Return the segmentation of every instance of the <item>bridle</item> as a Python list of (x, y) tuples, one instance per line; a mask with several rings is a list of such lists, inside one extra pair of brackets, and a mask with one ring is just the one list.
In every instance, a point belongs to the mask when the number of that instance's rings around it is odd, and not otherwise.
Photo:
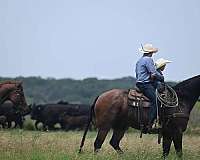
[(21, 108), (17, 106), (23, 105), (24, 101), (23, 103), (22, 97), (24, 96), (23, 93), (20, 88), (17, 88), (17, 89), (11, 92), (10, 94), (14, 94), (16, 96), (16, 100), (14, 102), (11, 98), (10, 100), (14, 103), (12, 104), (16, 104), (14, 105), (15, 109), (20, 110), (21, 110)]
[(180, 107), (179, 102), (179, 100), (177, 94), (173, 88), (166, 84), (165, 83), (164, 89), (164, 93), (159, 93), (158, 89), (157, 91), (156, 89), (157, 105), (157, 120), (159, 116), (158, 109), (158, 101), (159, 101), (161, 105), (160, 106), (161, 110), (163, 108), (177, 108), (178, 112), (175, 112), (167, 115), (163, 115), (167, 120), (166, 125), (168, 125), (169, 121), (175, 118), (180, 118), (189, 119), (189, 115), (185, 114)]
[[(22, 109), (23, 108), (17, 106), (23, 105), (24, 101), (22, 99), (24, 95), (23, 96), (23, 92), (22, 89), (17, 86), (17, 84), (15, 84), (15, 87), (11, 90), (6, 93), (0, 100), (0, 105), (6, 101), (6, 100), (10, 100), (14, 105), (13, 106), (14, 109), (18, 111), (21, 111)], [(12, 96), (15, 96), (13, 100)]]

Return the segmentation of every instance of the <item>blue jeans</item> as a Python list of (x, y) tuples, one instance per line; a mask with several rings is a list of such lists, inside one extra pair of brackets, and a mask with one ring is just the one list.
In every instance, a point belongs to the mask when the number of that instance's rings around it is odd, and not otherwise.
[(148, 97), (151, 102), (151, 105), (149, 115), (149, 122), (152, 123), (153, 123), (153, 122), (156, 117), (157, 113), (156, 98), (156, 89), (153, 83), (136, 83), (136, 85), (146, 97)]

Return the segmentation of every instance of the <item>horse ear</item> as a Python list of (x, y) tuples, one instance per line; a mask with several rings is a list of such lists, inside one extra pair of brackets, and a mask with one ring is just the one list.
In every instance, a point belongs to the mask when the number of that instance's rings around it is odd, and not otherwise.
[(19, 84), (22, 85), (23, 83), (23, 81), (19, 81)]
[(29, 103), (28, 108), (32, 109), (33, 105), (34, 104), (30, 104)]
[(17, 87), (21, 86), (23, 82), (22, 81), (18, 81), (17, 83)]

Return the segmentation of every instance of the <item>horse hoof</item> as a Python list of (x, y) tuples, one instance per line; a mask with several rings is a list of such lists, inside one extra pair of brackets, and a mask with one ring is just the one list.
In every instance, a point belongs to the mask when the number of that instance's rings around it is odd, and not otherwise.
[(82, 149), (79, 149), (78, 153), (80, 153), (78, 154), (82, 153)]
[(166, 160), (168, 156), (168, 154), (163, 154), (161, 158), (164, 160)]
[(120, 149), (118, 150), (116, 150), (118, 154), (123, 154), (124, 152)]
[(94, 154), (96, 154), (101, 150), (99, 149), (95, 149), (94, 152)]

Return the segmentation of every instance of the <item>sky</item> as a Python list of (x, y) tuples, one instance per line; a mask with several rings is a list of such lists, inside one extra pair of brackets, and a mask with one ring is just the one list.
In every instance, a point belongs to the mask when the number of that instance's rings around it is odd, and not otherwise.
[(200, 0), (168, 0), (166, 1), (156, 0), (59, 0), (0, 0), (0, 77), (33, 76), (40, 76), (44, 78), (66, 78), (83, 79), (89, 77), (96, 77), (100, 79), (111, 79), (129, 76), (135, 77), (135, 65), (137, 60), (143, 55), (137, 51), (141, 44), (148, 43), (152, 43), (155, 47), (159, 48), (159, 52), (152, 57), (155, 61), (160, 57), (173, 61), (167, 67), (164, 73), (166, 80), (178, 81), (186, 79), (200, 74), (200, 10)]

